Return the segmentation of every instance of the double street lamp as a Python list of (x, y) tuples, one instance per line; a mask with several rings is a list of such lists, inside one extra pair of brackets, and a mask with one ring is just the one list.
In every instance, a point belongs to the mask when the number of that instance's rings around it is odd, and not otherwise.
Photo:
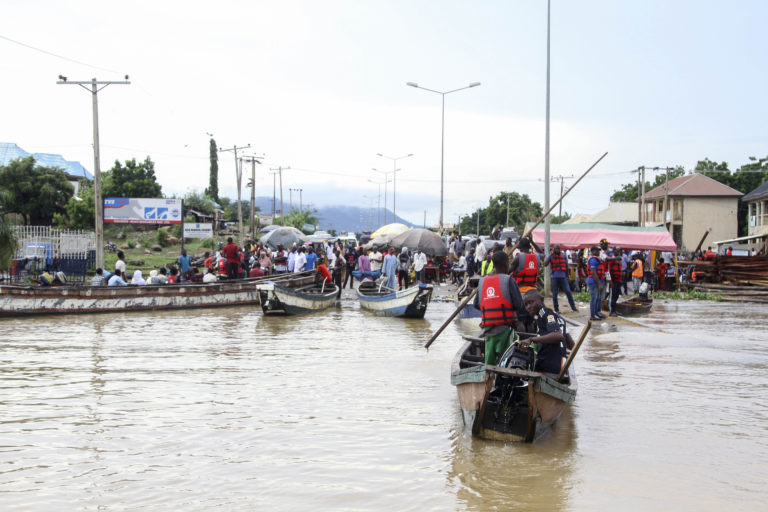
[(420, 86), (414, 82), (406, 82), (408, 83), (405, 85), (442, 95), (442, 120), (441, 149), (441, 177), (440, 200), (440, 217), (439, 222), (441, 235), (443, 232), (443, 217), (444, 195), (444, 135), (445, 101), (445, 95), (481, 85), (480, 81), (471, 83), (467, 86), (452, 90), (446, 91), (439, 91)]
[(393, 218), (393, 222), (397, 222), (396, 209), (396, 172), (400, 169), (396, 169), (396, 164), (398, 160), (406, 158), (413, 156), (413, 153), (398, 157), (393, 157), (387, 156), (381, 153), (377, 153), (377, 156), (389, 159), (393, 161)]

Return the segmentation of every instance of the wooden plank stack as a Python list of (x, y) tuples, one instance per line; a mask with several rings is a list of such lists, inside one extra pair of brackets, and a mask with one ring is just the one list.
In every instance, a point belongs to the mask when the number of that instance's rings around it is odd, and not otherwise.
[(710, 291), (722, 295), (725, 300), (742, 300), (768, 303), (768, 256), (718, 256), (714, 261), (687, 261), (679, 263), (686, 265), (695, 265), (698, 276), (696, 283), (690, 283), (691, 287), (705, 291)]

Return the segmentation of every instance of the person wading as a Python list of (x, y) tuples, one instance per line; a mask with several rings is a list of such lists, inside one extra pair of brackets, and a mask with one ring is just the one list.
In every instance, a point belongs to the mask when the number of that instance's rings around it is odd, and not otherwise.
[(508, 256), (502, 251), (496, 251), (493, 255), (493, 270), (491, 274), (482, 278), (478, 285), (479, 292), (474, 299), (474, 306), (482, 312), (481, 328), (485, 341), (485, 365), (495, 365), (508, 346), (511, 338), (514, 334), (517, 323), (518, 311), (524, 309), (521, 295), (516, 282), (508, 274)]

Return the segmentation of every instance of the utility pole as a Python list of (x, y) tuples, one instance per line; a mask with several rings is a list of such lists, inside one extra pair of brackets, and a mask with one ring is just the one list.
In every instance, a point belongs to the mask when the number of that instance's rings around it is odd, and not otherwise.
[(645, 166), (642, 166), (641, 169), (642, 178), (641, 179), (641, 185), (642, 189), (641, 198), (642, 224), (643, 228), (646, 223), (645, 200)]
[[(269, 173), (273, 175), (273, 192), (272, 213), (272, 223), (274, 226), (275, 222), (276, 198), (276, 179), (277, 171)], [(272, 171), (272, 169), (269, 170)]]
[(279, 178), (280, 195), (281, 215), (281, 226), (284, 226), (284, 216), (285, 218), (284, 212), (282, 186), (282, 171), (291, 169), (288, 167), (278, 166), (278, 168), (271, 168), (270, 171), (277, 171)]
[(505, 228), (509, 226), (509, 201), (510, 197), (509, 193), (507, 193), (506, 202), (507, 203), (506, 208), (506, 215)]
[[(665, 192), (663, 206), (662, 217), (662, 221), (665, 228), (667, 228), (666, 212), (668, 205), (668, 192), (669, 172), (670, 168), (668, 166), (665, 170)], [(672, 216), (670, 212), (670, 221), (672, 220)]]
[(477, 235), (479, 238), (480, 234), (480, 210), (478, 207), (477, 214)]
[[(570, 179), (575, 177), (572, 175), (567, 176), (560, 175), (551, 177), (551, 180), (554, 182), (560, 181), (560, 197), (562, 197), (564, 192), (564, 179)], [(558, 216), (562, 218), (562, 201), (560, 201), (559, 206), (559, 211)]]
[(413, 156), (413, 153), (397, 157), (392, 157), (385, 155), (381, 153), (378, 153), (377, 156), (392, 160), (393, 162), (393, 215), (394, 219), (393, 222), (397, 222), (396, 211), (396, 172), (401, 170), (396, 168), (398, 160), (406, 158)]
[(642, 210), (640, 190), (641, 190), (641, 167), (638, 167), (637, 171), (633, 171), (638, 173), (637, 194), (638, 192), (638, 227), (642, 226)]
[[(100, 152), (98, 118), (98, 104), (97, 95), (99, 91), (109, 85), (116, 84), (127, 85), (131, 83), (127, 74), (124, 81), (98, 81), (95, 77), (88, 81), (68, 81), (66, 76), (59, 75), (57, 84), (62, 85), (79, 85), (92, 94), (93, 127), (94, 172), (95, 223), (96, 247), (96, 259), (95, 263), (97, 268), (104, 268), (103, 206), (100, 164)], [(86, 86), (90, 84), (90, 88)]]
[(303, 189), (299, 188), (298, 191), (299, 191), (300, 205), (300, 214), (303, 214), (303, 197), (302, 195)]
[(289, 188), (289, 213), (293, 211), (292, 202), (292, 193), (294, 189), (293, 188)]
[(242, 158), (238, 159), (237, 153), (238, 149), (250, 148), (250, 144), (238, 147), (236, 145), (231, 148), (219, 149), (219, 152), (224, 152), (233, 151), (235, 163), (236, 171), (237, 188), (238, 214), (239, 245), (243, 247), (243, 233), (241, 192), (242, 174)]
[(426, 228), (426, 216), (427, 210), (424, 210), (424, 221), (423, 226), (425, 230)]
[(249, 157), (245, 157), (244, 160), (251, 163), (252, 167), (252, 174), (251, 179), (248, 185), (251, 189), (250, 212), (250, 226), (251, 224), (250, 234), (251, 240), (254, 241), (255, 239), (255, 192), (255, 167), (256, 163), (261, 164), (263, 163), (255, 156), (251, 156)]

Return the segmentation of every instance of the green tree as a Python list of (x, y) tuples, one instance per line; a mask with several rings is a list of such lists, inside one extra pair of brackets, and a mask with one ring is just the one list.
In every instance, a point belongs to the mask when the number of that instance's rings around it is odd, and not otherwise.
[(60, 169), (36, 166), (33, 156), (28, 158), (14, 160), (4, 167), (0, 167), (0, 186), (5, 188), (10, 194), (10, 199), (6, 205), (6, 213), (17, 213), (23, 216), (25, 223), (36, 225), (47, 225), (51, 223), (54, 214), (64, 212), (64, 206), (73, 194), (74, 188), (69, 182), (65, 173)]
[(11, 194), (8, 190), (0, 188), (0, 269), (8, 269), (15, 254), (18, 246), (12, 224), (7, 215), (6, 205), (12, 202)]
[(104, 173), (102, 183), (102, 197), (151, 198), (163, 198), (161, 185), (156, 180), (154, 164), (150, 158), (146, 157), (144, 161), (137, 164), (136, 159), (126, 160), (123, 166), (117, 159), (114, 166), (108, 171)]
[(90, 180), (80, 180), (79, 189), (77, 194), (69, 199), (64, 208), (66, 212), (53, 214), (53, 224), (59, 227), (71, 229), (93, 229), (95, 224), (95, 208), (94, 185)]
[[(621, 189), (614, 192), (610, 198), (610, 202), (637, 202), (639, 197), (638, 186), (638, 182), (636, 181), (623, 185)], [(661, 172), (655, 176), (654, 182), (646, 180), (646, 192), (656, 187), (664, 184), (666, 179), (666, 172)], [(681, 165), (669, 171), (669, 179), (671, 180), (677, 177), (685, 175), (685, 171)], [(646, 175), (653, 171), (650, 169), (646, 169)]]
[(566, 221), (570, 219), (572, 216), (570, 213), (566, 212), (562, 215), (550, 215), (550, 222), (554, 224), (561, 224)]
[(516, 192), (503, 192), (498, 195), (489, 199), (489, 206), (462, 218), (460, 228), (462, 233), (476, 233), (477, 227), (478, 213), (480, 217), (480, 235), (488, 235), (495, 227), (507, 225), (507, 205), (509, 205), (509, 221), (508, 225), (517, 227), (518, 231), (522, 232), (526, 222), (539, 218), (543, 213), (541, 205), (537, 202), (533, 202), (527, 194), (520, 194)]
[(219, 195), (218, 184), (218, 152), (215, 140), (211, 137), (209, 146), (210, 170), (209, 186), (205, 191), (205, 195), (209, 196), (215, 201), (219, 200), (218, 193)]
[(309, 208), (300, 212), (295, 209), (291, 209), (290, 213), (284, 218), (284, 226), (291, 226), (303, 231), (304, 231), (304, 224), (317, 225), (319, 220), (317, 209)]
[(206, 193), (190, 192), (183, 197), (184, 203), (184, 207), (193, 209), (202, 213), (213, 215), (216, 208), (215, 201)]

